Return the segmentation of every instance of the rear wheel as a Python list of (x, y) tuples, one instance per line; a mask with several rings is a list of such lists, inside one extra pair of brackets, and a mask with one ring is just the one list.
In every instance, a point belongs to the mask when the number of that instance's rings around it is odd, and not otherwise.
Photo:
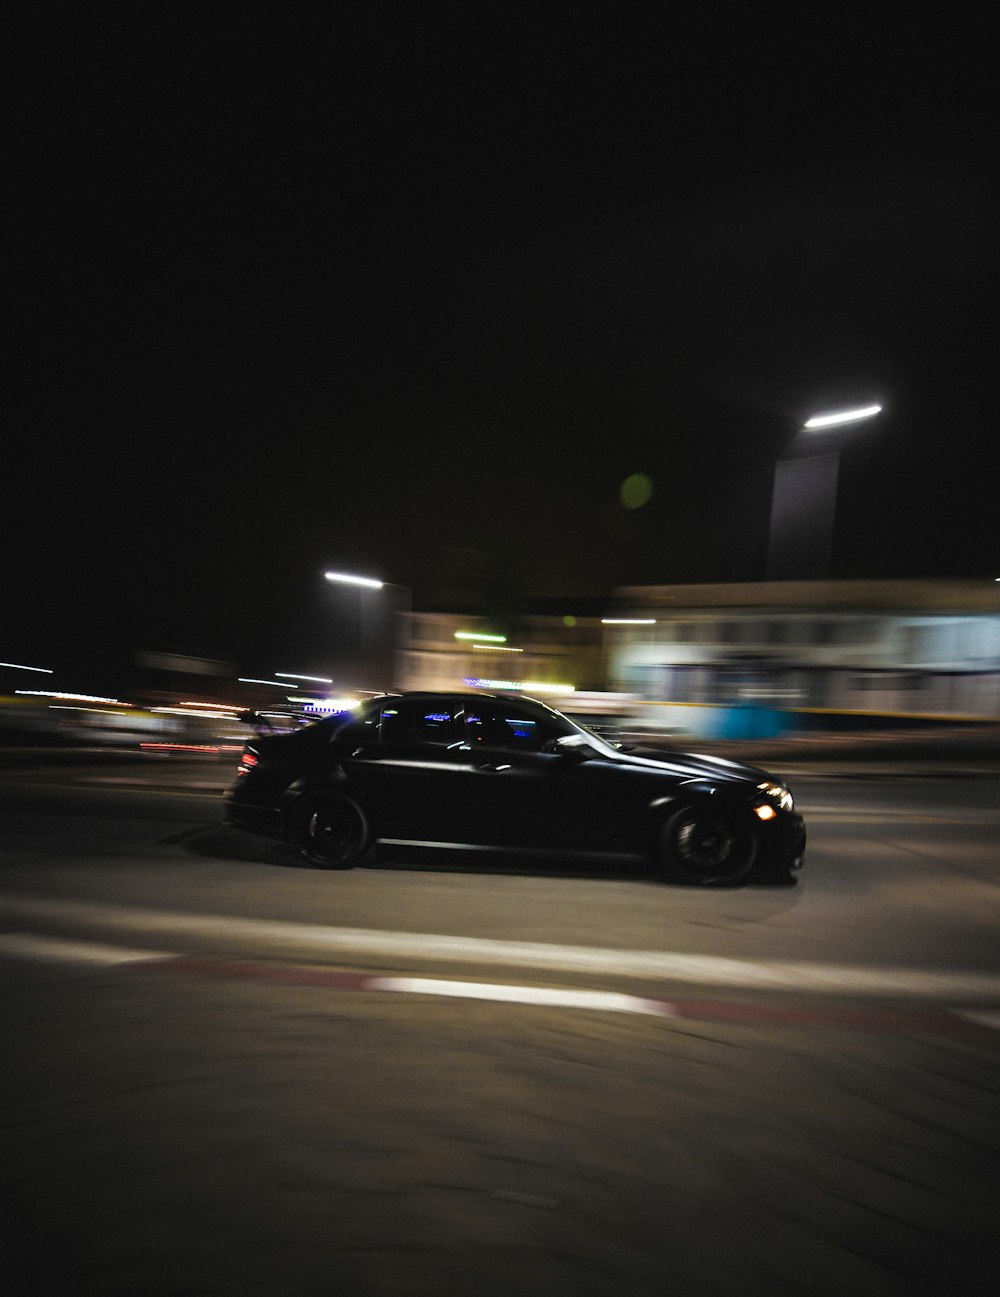
[(352, 799), (342, 794), (322, 792), (304, 795), (294, 806), (289, 826), (289, 841), (299, 855), (309, 863), (319, 868), (347, 868), (364, 855), (371, 843), (370, 826), (362, 808)]
[(746, 878), (752, 868), (757, 852), (756, 834), (748, 815), (733, 808), (700, 802), (681, 809), (665, 822), (658, 835), (657, 852), (659, 863), (670, 878), (701, 886), (732, 886)]

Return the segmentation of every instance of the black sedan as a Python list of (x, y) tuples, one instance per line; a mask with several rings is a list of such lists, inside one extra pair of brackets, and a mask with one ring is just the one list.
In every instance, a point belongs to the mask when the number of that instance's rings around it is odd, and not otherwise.
[(802, 865), (806, 831), (785, 783), (764, 771), (713, 757), (683, 753), (643, 756), (611, 744), (540, 701), (517, 696), (474, 693), (408, 693), (374, 698), (348, 714), (322, 719), (291, 733), (256, 737), (245, 745), (235, 783), (226, 798), (226, 822), (237, 828), (288, 840), (306, 862), (324, 868), (346, 867), (362, 859), (374, 845), (447, 847), (520, 854), (643, 858), (666, 878), (701, 885), (733, 885), (753, 874), (786, 877)]

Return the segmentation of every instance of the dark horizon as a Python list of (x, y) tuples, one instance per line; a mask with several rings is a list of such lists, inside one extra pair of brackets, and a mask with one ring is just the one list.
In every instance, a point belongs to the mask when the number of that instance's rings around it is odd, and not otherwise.
[[(134, 13), (121, 22), (38, 23), (20, 57), (16, 225), (9, 255), (10, 401), (4, 660), (74, 655), (84, 664), (166, 647), (245, 662), (297, 646), (316, 626), (325, 568), (360, 571), (408, 587), (417, 606), (486, 589), (489, 598), (606, 596), (620, 584), (763, 580), (774, 467), (807, 414), (876, 399), (885, 411), (844, 443), (831, 571), (836, 578), (1000, 575), (994, 501), (1000, 458), (990, 421), (997, 395), (992, 123), (997, 105), (987, 20), (923, 17), (808, 15), (781, 6), (750, 16), (604, 15), (593, 28), (549, 10), (530, 15), (441, 4), (418, 10), (345, 5), (306, 32), (270, 12), (233, 25)], [(653, 484), (647, 504), (624, 508), (619, 489), (635, 473)]]

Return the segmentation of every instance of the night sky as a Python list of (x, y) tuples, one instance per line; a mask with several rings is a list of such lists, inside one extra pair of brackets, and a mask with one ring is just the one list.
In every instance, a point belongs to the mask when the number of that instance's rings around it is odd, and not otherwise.
[[(880, 400), (886, 411), (844, 446), (832, 574), (848, 577), (1000, 576), (997, 497), (997, 21), (967, 7), (759, 5), (332, 4), (327, 9), (142, 6), (23, 19), (11, 52), (15, 150), (7, 237), (4, 573), (0, 658), (93, 673), (149, 648), (204, 654), (271, 671), (298, 652), (316, 664), (332, 611), (325, 567), (365, 572), (411, 587), (417, 606), (529, 596), (602, 596), (619, 584), (763, 579), (774, 464), (806, 415), (841, 405)], [(652, 479), (653, 497), (638, 510), (621, 506), (620, 483), (637, 472)]]

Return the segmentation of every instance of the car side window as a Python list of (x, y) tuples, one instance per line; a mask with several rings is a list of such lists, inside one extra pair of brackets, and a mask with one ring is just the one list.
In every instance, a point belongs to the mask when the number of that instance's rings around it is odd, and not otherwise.
[(335, 728), (329, 741), (339, 748), (362, 748), (370, 745), (376, 741), (378, 715), (364, 714), (351, 718)]
[(531, 714), (529, 709), (510, 704), (484, 701), (483, 705), (477, 702), (466, 707), (466, 727), (467, 741), (471, 747), (486, 747), (537, 752), (551, 739), (557, 735), (558, 730), (543, 718)]
[(381, 746), (385, 747), (421, 744), (443, 747), (457, 741), (457, 726), (453, 709), (448, 699), (399, 699), (386, 702), (381, 711), (379, 729)]

